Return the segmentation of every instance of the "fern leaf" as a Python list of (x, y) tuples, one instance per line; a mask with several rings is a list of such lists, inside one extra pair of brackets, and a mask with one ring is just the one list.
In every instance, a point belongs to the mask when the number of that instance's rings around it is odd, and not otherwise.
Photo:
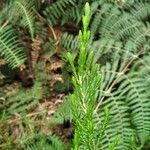
[(42, 87), (42, 83), (39, 81), (35, 81), (34, 85), (30, 91), (26, 90), (22, 90), (22, 89), (17, 91), (16, 93), (8, 96), (8, 100), (6, 104), (8, 109), (7, 108), (8, 113), (11, 113), (12, 114), (16, 112), (21, 113), (23, 113), (29, 111), (33, 109), (39, 104), (39, 100), (41, 99), (43, 95), (41, 94), (43, 94)]
[(75, 0), (59, 0), (59, 1), (57, 0), (57, 1), (48, 7), (46, 8), (45, 12), (44, 12), (47, 17), (48, 17), (48, 22), (49, 20), (50, 25), (56, 25), (57, 23), (57, 19), (58, 19), (64, 15), (66, 11), (67, 7), (75, 6)]
[(130, 113), (129, 115), (128, 109), (129, 109), (124, 100), (125, 96), (121, 94), (122, 92), (122, 90), (114, 90), (111, 88), (115, 81), (117, 77), (117, 71), (119, 64), (119, 60), (115, 59), (116, 60), (114, 64), (113, 62), (113, 66), (108, 63), (107, 62), (106, 66), (101, 69), (103, 79), (102, 82), (100, 89), (99, 97), (99, 101), (101, 105), (101, 109), (96, 110), (98, 111), (97, 114), (99, 114), (99, 117), (101, 121), (102, 122), (104, 118), (104, 114), (100, 111), (102, 108), (107, 107), (110, 109), (110, 115), (111, 119), (106, 129), (105, 134), (102, 140), (101, 139), (101, 144), (102, 148), (100, 149), (108, 149), (109, 145), (115, 140), (116, 136), (120, 135), (120, 139), (121, 139), (118, 143), (116, 147), (118, 148), (115, 148), (119, 150), (121, 149), (128, 150), (130, 146), (130, 138), (128, 137), (131, 137), (133, 132), (131, 128), (130, 127), (130, 117), (129, 119)]
[(52, 119), (52, 123), (53, 122), (57, 124), (62, 124), (66, 121), (70, 121), (71, 122), (73, 117), (72, 114), (70, 106), (70, 101), (66, 100), (65, 100), (62, 105), (56, 113)]
[(136, 128), (138, 136), (142, 145), (146, 144), (145, 143), (148, 139), (150, 135), (150, 107), (148, 90), (149, 90), (146, 84), (145, 85), (145, 81), (143, 78), (139, 77), (139, 74), (135, 72), (136, 73), (131, 73), (127, 75), (125, 79), (122, 83), (119, 89), (122, 89), (127, 92), (127, 95), (126, 100), (130, 109), (131, 113), (131, 119), (133, 124)]
[(150, 8), (149, 10), (150, 5), (147, 0), (147, 3), (146, 1), (144, 2), (140, 2), (140, 1), (136, 3), (131, 9), (132, 10), (130, 10), (134, 17), (139, 20), (143, 20), (148, 18), (150, 14)]
[(0, 44), (1, 50), (0, 48), (0, 53), (9, 63), (12, 68), (13, 68), (17, 67), (24, 63), (25, 59), (26, 59), (24, 53), (23, 54), (23, 49), (20, 44), (18, 38), (17, 40), (17, 36), (13, 33), (16, 31), (10, 27), (4, 27), (6, 28), (1, 28), (0, 31)]
[(22, 20), (21, 18), (21, 23), (24, 27), (29, 29), (31, 36), (32, 40), (34, 37), (34, 23), (35, 15), (33, 10), (34, 8), (33, 1), (27, 0), (16, 0), (12, 9), (13, 10), (13, 14), (17, 14), (18, 18), (19, 17), (21, 16)]
[(36, 134), (37, 139), (38, 138), (36, 142), (34, 144), (32, 141), (32, 143), (29, 141), (25, 144), (27, 148), (25, 149), (30, 150), (43, 150), (41, 149), (46, 150), (65, 150), (64, 146), (65, 147), (62, 142), (59, 138), (53, 135), (54, 136), (39, 135), (37, 136)]
[[(4, 7), (3, 6), (1, 10), (0, 8), (0, 25), (1, 27), (4, 23), (4, 25), (7, 24), (9, 19), (8, 18), (9, 10), (11, 9), (13, 1), (12, 3), (12, 1), (10, 2), (5, 4)], [(5, 23), (3, 22), (6, 21)]]
[(66, 22), (73, 21), (77, 23), (78, 24), (81, 20), (81, 18), (82, 14), (81, 16), (82, 13), (80, 9), (76, 6), (74, 8), (73, 6), (70, 10), (69, 8), (65, 13), (67, 14), (62, 18), (62, 25), (66, 23)]

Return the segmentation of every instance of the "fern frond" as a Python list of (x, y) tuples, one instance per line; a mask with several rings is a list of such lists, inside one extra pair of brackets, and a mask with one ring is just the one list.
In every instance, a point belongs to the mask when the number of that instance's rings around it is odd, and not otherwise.
[(73, 21), (77, 23), (77, 24), (81, 21), (82, 11), (78, 8), (80, 7), (77, 6), (73, 7), (69, 9), (65, 12), (66, 14), (62, 19), (62, 25), (66, 23), (66, 22)]
[(101, 109), (98, 109), (96, 114), (99, 116), (96, 120), (99, 119), (102, 123), (104, 115), (101, 111), (102, 108), (107, 107), (110, 109), (110, 118), (111, 118), (105, 132), (105, 134), (102, 140), (101, 141), (102, 148), (100, 149), (108, 149), (109, 145), (115, 140), (116, 136), (120, 135), (120, 140), (118, 143), (117, 148), (118, 150), (123, 149), (128, 150), (128, 149), (130, 146), (130, 141), (129, 137), (132, 136), (133, 131), (132, 131), (130, 123), (130, 115), (128, 111), (128, 106), (126, 106), (126, 104), (124, 100), (125, 96), (121, 94), (122, 92), (122, 90), (116, 90), (112, 88), (112, 86), (117, 77), (117, 71), (119, 64), (119, 60), (115, 59), (116, 61), (111, 66), (108, 62), (101, 70), (102, 76), (102, 83), (100, 87), (99, 98), (99, 102), (101, 106)]
[(119, 40), (117, 43), (115, 39), (111, 39), (103, 38), (102, 39), (95, 41), (94, 41), (90, 47), (90, 49), (94, 51), (95, 54), (94, 61), (95, 62), (99, 61), (97, 60), (101, 61), (102, 65), (103, 64), (105, 63), (103, 59), (105, 59), (104, 55), (109, 58), (112, 53), (115, 52), (121, 53), (123, 45)]
[[(2, 8), (1, 10), (0, 8), (0, 26), (1, 26), (8, 23), (9, 17), (8, 18), (9, 11), (11, 8), (13, 3), (11, 0), (10, 2), (5, 4)], [(5, 23), (4, 24), (4, 22), (5, 22)]]
[(37, 141), (35, 142), (31, 142), (29, 141), (25, 143), (27, 144), (25, 144), (27, 148), (25, 149), (30, 150), (43, 150), (41, 149), (46, 150), (65, 150), (65, 147), (62, 142), (59, 138), (53, 135), (54, 136), (50, 135), (52, 136), (41, 135), (37, 136), (36, 134)]
[(148, 139), (150, 135), (150, 109), (149, 96), (148, 91), (149, 89), (146, 84), (144, 79), (138, 75), (140, 74), (136, 72), (134, 73), (130, 72), (132, 73), (129, 73), (121, 84), (119, 88), (121, 90), (123, 90), (127, 92), (126, 100), (131, 112), (131, 117), (132, 123), (136, 128), (138, 136), (142, 145), (146, 144), (145, 143)]
[(42, 22), (37, 21), (36, 23), (35, 21), (35, 35), (38, 35), (44, 42), (46, 40), (47, 36), (47, 29), (45, 28), (45, 24)]
[(56, 48), (55, 43), (57, 42), (53, 39), (51, 38), (50, 37), (46, 43), (45, 42), (44, 48), (43, 57), (45, 57), (47, 59), (51, 57), (53, 54), (54, 56), (55, 50), (55, 46)]
[[(66, 33), (63, 34), (60, 39), (60, 45), (66, 52), (66, 50), (71, 52), (73, 57), (74, 60), (76, 56), (77, 56), (80, 45), (79, 41), (79, 37), (77, 36), (75, 36), (66, 32)], [(65, 58), (65, 53), (64, 56)]]
[(97, 33), (98, 30), (101, 22), (102, 20), (102, 13), (101, 12), (97, 12), (94, 16), (94, 18), (91, 24), (91, 33), (94, 37), (95, 33)]
[(144, 2), (141, 1), (140, 3), (140, 1), (136, 3), (135, 4), (130, 10), (130, 11), (135, 18), (139, 20), (144, 20), (148, 18), (150, 14), (150, 8), (149, 10), (150, 6), (150, 5), (148, 1), (142, 1)]
[(113, 6), (112, 4), (104, 4), (102, 5), (101, 3), (103, 2), (99, 2), (100, 4), (99, 4), (101, 8), (101, 10), (100, 11), (96, 11), (93, 15), (93, 21), (92, 19), (90, 30), (91, 28), (91, 34), (93, 35), (98, 32), (95, 31), (98, 31), (101, 26), (101, 22), (102, 22), (104, 17), (109, 11)]
[[(77, 24), (81, 21), (82, 13), (82, 9), (81, 9), (84, 5), (84, 1), (80, 0), (82, 1), (77, 2), (79, 1), (75, 2), (78, 3), (70, 9), (69, 8), (66, 12), (66, 14), (63, 18), (63, 22), (61, 23), (66, 23), (67, 21), (72, 20), (76, 22)], [(99, 1), (95, 0), (97, 1), (93, 1), (91, 5), (91, 15), (90, 13), (91, 17), (96, 12), (99, 5), (103, 3), (104, 2)]]
[(67, 50), (71, 50), (72, 52), (79, 49), (80, 43), (79, 45), (79, 40), (78, 36), (76, 36), (66, 33), (65, 33), (61, 36), (60, 43), (60, 44), (63, 48)]
[(13, 5), (11, 11), (12, 14), (14, 14), (10, 16), (11, 20), (13, 21), (15, 15), (15, 18), (17, 22), (18, 20), (16, 19), (20, 19), (20, 22), (23, 27), (28, 28), (31, 35), (32, 40), (34, 37), (34, 24), (35, 14), (33, 10), (34, 9), (34, 5), (33, 1), (29, 0), (16, 0)]
[[(134, 66), (135, 71), (131, 69), (128, 74), (126, 71), (128, 64), (135, 59), (134, 57), (134, 53), (127, 52), (122, 55), (118, 55), (117, 51), (116, 51), (111, 61), (112, 64), (107, 63), (102, 67), (101, 71), (103, 79), (100, 87), (99, 98), (99, 103), (102, 108), (107, 106), (110, 110), (112, 117), (105, 134), (104, 138), (102, 142), (103, 149), (107, 149), (110, 142), (112, 142), (119, 133), (121, 140), (118, 144), (117, 150), (124, 149), (130, 149), (130, 145), (131, 137), (133, 137), (137, 134), (142, 148), (148, 139), (150, 132), (150, 109), (149, 99), (148, 84), (144, 80), (143, 76), (138, 73)], [(140, 65), (145, 67), (144, 72), (150, 71), (149, 63), (146, 63), (145, 60), (140, 58), (136, 55), (137, 62), (140, 62), (136, 66)], [(97, 114), (101, 114), (99, 118), (103, 118), (103, 114), (99, 110)], [(134, 122), (130, 123), (130, 118)], [(134, 129), (133, 125), (136, 129), (136, 133)]]
[(66, 100), (65, 100), (56, 113), (53, 118), (52, 121), (53, 122), (57, 124), (62, 124), (66, 121), (70, 121), (71, 122), (73, 118), (72, 113), (70, 106), (70, 101)]
[(22, 89), (17, 92), (14, 94), (8, 96), (9, 101), (8, 99), (6, 106), (7, 104), (8, 110), (7, 108), (8, 113), (11, 113), (12, 114), (16, 112), (21, 113), (29, 111), (33, 109), (39, 104), (39, 100), (41, 99), (43, 95), (41, 94), (43, 94), (42, 87), (42, 83), (39, 81), (35, 81), (34, 85), (30, 91), (26, 90), (22, 90)]
[(0, 31), (0, 53), (6, 60), (7, 61), (8, 61), (11, 67), (14, 68), (19, 66), (24, 63), (24, 62), (26, 58), (23, 51), (23, 48), (22, 48), (20, 43), (15, 34), (15, 30), (13, 28), (9, 27), (2, 28), (1, 26)]
[(51, 26), (56, 25), (59, 18), (62, 17), (63, 17), (63, 16), (66, 12), (66, 10), (68, 7), (75, 6), (75, 0), (59, 0), (59, 1), (57, 0), (57, 1), (53, 3), (53, 4), (46, 8), (45, 12), (44, 12), (47, 17), (49, 22)]

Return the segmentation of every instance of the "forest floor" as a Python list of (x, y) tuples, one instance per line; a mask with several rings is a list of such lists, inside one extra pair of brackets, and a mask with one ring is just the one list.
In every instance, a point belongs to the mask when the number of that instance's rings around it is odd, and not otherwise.
[[(0, 84), (0, 96), (1, 100), (0, 109), (3, 112), (7, 111), (7, 107), (9, 107), (7, 103), (7, 97), (9, 97), (8, 100), (11, 99), (11, 94), (13, 97), (17, 97), (17, 91), (22, 90), (27, 91), (27, 94), (31, 94), (30, 92), (38, 75), (36, 75), (41, 73), (47, 78), (44, 78), (44, 85), (42, 82), (42, 87), (45, 94), (38, 100), (38, 104), (35, 104), (35, 107), (22, 113), (15, 111), (12, 113), (9, 112), (9, 115), (3, 119), (1, 119), (0, 128), (0, 149), (2, 149), (10, 144), (14, 145), (19, 144), (21, 139), (25, 134), (29, 134), (29, 137), (33, 135), (28, 133), (32, 132), (38, 132), (43, 133), (47, 135), (55, 135), (59, 137), (63, 142), (68, 143), (73, 137), (73, 131), (74, 129), (73, 124), (68, 121), (64, 121), (63, 123), (53, 123), (53, 117), (57, 112), (64, 102), (65, 98), (71, 91), (70, 78), (70, 74), (69, 76), (64, 73), (64, 68), (66, 62), (63, 60), (61, 55), (62, 51), (61, 47), (59, 47), (59, 37), (62, 32), (60, 28), (53, 28), (55, 29), (49, 28), (47, 29), (48, 33), (48, 37), (52, 37), (56, 40), (57, 39), (56, 47), (50, 56), (42, 57), (43, 46), (44, 42), (38, 37), (30, 44), (25, 37), (24, 41), (24, 45), (29, 49), (31, 49), (30, 58), (27, 64), (22, 66), (15, 72), (11, 70), (4, 76), (1, 75)], [(39, 71), (35, 66), (40, 62), (45, 66)], [(0, 65), (4, 66), (6, 71), (6, 63), (1, 58)], [(29, 104), (27, 99), (27, 106)]]

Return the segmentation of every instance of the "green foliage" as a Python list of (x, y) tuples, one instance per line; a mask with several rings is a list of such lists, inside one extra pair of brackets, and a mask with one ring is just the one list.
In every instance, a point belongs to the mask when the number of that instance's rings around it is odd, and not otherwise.
[(18, 67), (19, 66), (24, 63), (25, 59), (25, 55), (24, 55), (22, 46), (21, 46), (20, 42), (15, 34), (15, 30), (13, 28), (6, 26), (8, 27), (1, 27), (0, 30), (0, 44), (1, 50), (0, 48), (0, 53), (9, 63), (12, 68)]
[(54, 113), (54, 116), (52, 120), (52, 122), (54, 122), (56, 124), (63, 124), (63, 123), (68, 121), (71, 122), (73, 121), (73, 115), (72, 114), (70, 101), (67, 99), (63, 102), (62, 107), (61, 105), (59, 109), (56, 113), (55, 115)]
[[(80, 45), (79, 39), (78, 36), (75, 36), (66, 32), (66, 33), (63, 34), (60, 39), (60, 43), (61, 47), (62, 47), (66, 53), (66, 49), (68, 52), (68, 50), (72, 52), (71, 53), (73, 57), (73, 59), (75, 59), (78, 53), (78, 52)], [(65, 52), (63, 55), (65, 56)]]
[[(95, 61), (101, 61), (104, 55), (107, 55), (112, 59), (104, 63), (103, 67), (101, 68), (102, 76), (103, 78), (98, 100), (99, 102), (96, 111), (100, 112), (100, 110), (98, 111), (98, 107), (109, 107), (111, 113), (113, 118), (108, 126), (107, 134), (104, 138), (104, 143), (106, 143), (107, 136), (109, 136), (108, 142), (114, 140), (114, 135), (118, 133), (121, 135), (121, 139), (118, 149), (130, 149), (130, 137), (134, 136), (138, 139), (141, 144), (141, 148), (149, 139), (150, 131), (150, 119), (148, 119), (150, 115), (150, 106), (148, 101), (149, 97), (148, 87), (146, 82), (144, 82), (144, 72), (140, 75), (140, 68), (131, 67), (135, 64), (140, 61), (142, 66), (148, 71), (149, 69), (149, 64), (145, 62), (145, 57), (149, 52), (149, 46), (147, 46), (149, 42), (147, 37), (149, 33), (147, 32), (148, 26), (143, 24), (144, 14), (142, 20), (139, 20), (139, 16), (132, 15), (132, 8), (130, 9), (131, 13), (121, 12), (118, 8), (111, 4), (104, 4), (102, 8), (107, 9), (101, 11), (106, 13), (103, 15), (103, 19), (99, 25), (99, 39), (91, 46), (94, 50), (96, 54)], [(140, 9), (139, 5), (135, 5), (136, 8), (134, 14), (136, 14)], [(107, 5), (111, 7), (108, 10)], [(105, 146), (109, 147), (107, 144), (103, 144)], [(99, 20), (102, 17), (101, 13)], [(103, 147), (104, 150), (107, 147)], [(111, 57), (108, 55), (113, 55)], [(114, 131), (111, 129), (115, 129)]]
[(33, 87), (30, 89), (21, 89), (14, 93), (10, 95), (8, 95), (8, 99), (6, 104), (8, 113), (14, 114), (15, 113), (25, 113), (32, 110), (33, 109), (37, 106), (38, 106), (39, 101), (42, 97), (43, 96), (42, 93), (43, 95), (42, 86), (42, 82), (37, 80), (36, 80)]
[[(106, 126), (108, 122), (109, 113), (107, 109), (105, 109), (105, 120), (100, 125), (99, 122), (100, 121), (94, 122), (93, 116), (94, 118), (94, 113), (95, 105), (97, 97), (97, 90), (100, 84), (101, 78), (101, 76), (98, 70), (99, 70), (99, 65), (95, 64), (93, 64), (93, 58), (94, 56), (92, 52), (88, 53), (87, 49), (86, 49), (89, 43), (90, 36), (90, 32), (88, 29), (89, 24), (90, 20), (90, 8), (88, 3), (86, 3), (84, 13), (85, 13), (82, 17), (83, 26), (83, 30), (79, 32), (80, 44), (80, 49), (78, 63), (77, 68), (74, 66), (73, 59), (72, 55), (69, 53), (67, 53), (67, 58), (69, 62), (73, 72), (73, 79), (72, 79), (74, 87), (74, 93), (70, 95), (69, 99), (71, 102), (71, 104), (73, 119), (75, 123), (75, 131), (73, 143), (73, 148), (71, 149), (77, 150), (82, 149), (95, 150), (100, 149), (101, 145), (100, 144), (101, 138), (102, 138), (105, 131)], [(115, 149), (111, 145), (109, 149)]]
[(28, 28), (31, 35), (32, 40), (34, 37), (34, 21), (35, 17), (34, 8), (34, 4), (33, 2), (35, 1), (27, 0), (15, 0), (15, 1), (12, 6), (11, 10), (10, 14), (11, 12), (10, 18), (11, 22), (15, 23), (13, 22), (14, 20), (14, 16), (17, 18), (15, 18), (17, 22), (19, 18), (20, 23), (23, 27)]
[[(27, 142), (27, 146), (26, 150), (65, 150), (65, 148), (63, 144), (59, 138), (55, 136), (50, 136), (38, 135), (37, 137), (37, 134), (35, 138), (34, 136), (34, 140), (30, 140), (30, 142)], [(38, 142), (34, 143), (34, 141), (36, 138)]]
[[(107, 126), (105, 135), (103, 136), (103, 140), (101, 141), (102, 149), (108, 149), (110, 143), (115, 140), (116, 136), (119, 134), (121, 139), (118, 144), (117, 149), (130, 149), (132, 144), (131, 143), (135, 143), (136, 147), (142, 148), (149, 141), (150, 131), (150, 106), (149, 101), (150, 93), (149, 95), (150, 67), (149, 69), (150, 62), (148, 61), (150, 49), (149, 44), (149, 26), (148, 19), (149, 11), (147, 8), (150, 2), (146, 1), (134, 1), (131, 3), (126, 1), (119, 4), (108, 2), (101, 2), (99, 3), (95, 1), (95, 3), (91, 2), (91, 5), (93, 5), (93, 12), (91, 12), (92, 18), (91, 26), (90, 28), (93, 41), (89, 46), (88, 49), (92, 49), (94, 52), (94, 62), (98, 62), (102, 65), (101, 70), (102, 77), (102, 81), (100, 86), (98, 95), (99, 95), (97, 108), (95, 109), (95, 113), (99, 114), (102, 122), (103, 122), (104, 113), (101, 111), (104, 107), (108, 107), (110, 110), (110, 118), (112, 118)], [(71, 52), (74, 52), (74, 48), (80, 46), (79, 44), (72, 46), (78, 41), (72, 40), (76, 38), (71, 37), (63, 46), (67, 49), (71, 50)]]
[(5, 6), (4, 4), (2, 8), (0, 8), (0, 26), (2, 26), (4, 22), (8, 20), (8, 15), (9, 11), (11, 8), (13, 2), (11, 1), (10, 3), (6, 3)]
[(75, 4), (75, 0), (60, 0), (58, 1), (57, 1), (49, 6), (49, 7), (46, 8), (45, 13), (47, 17), (48, 15), (48, 20), (50, 25), (56, 25), (58, 20), (61, 17), (66, 13), (66, 8), (72, 6), (76, 5)]
[(74, 51), (76, 51), (76, 53), (79, 48), (79, 41), (77, 36), (74, 37), (72, 34), (64, 33), (61, 37), (60, 41), (60, 45), (65, 48), (71, 50), (72, 50), (72, 54), (73, 52)]
[(14, 68), (18, 67), (22, 64), (24, 63), (26, 57), (25, 56), (23, 52), (23, 48), (21, 46), (21, 42), (16, 38), (18, 38), (16, 34), (14, 33), (16, 32), (14, 28), (13, 30), (13, 27), (9, 27), (9, 24), (16, 26), (21, 26), (25, 28), (29, 29), (30, 34), (32, 39), (34, 38), (34, 22), (35, 18), (34, 7), (34, 1), (26, 0), (14, 0), (16, 1), (12, 1), (6, 4), (5, 7), (0, 10), (0, 19), (1, 17), (0, 23), (1, 27), (0, 28), (0, 33), (1, 47), (0, 53), (10, 64), (12, 68)]
[(93, 2), (93, 4), (91, 6), (92, 11), (95, 10), (96, 4), (101, 3), (100, 1), (90, 0), (79, 0), (81, 1), (77, 0), (55, 0), (57, 1), (53, 2), (50, 6), (45, 9), (44, 14), (46, 15), (50, 25), (53, 26), (59, 24), (60, 22), (62, 26), (63, 25), (68, 22), (72, 21), (76, 23), (77, 24), (79, 24), (81, 20), (82, 16), (82, 11), (85, 4), (85, 2)]
[[(28, 150), (61, 150), (65, 150), (65, 146), (64, 145), (60, 139), (54, 135), (45, 134), (40, 131), (37, 131), (37, 120), (35, 120), (25, 115), (20, 115), (20, 118), (16, 119), (14, 125), (14, 120), (10, 120), (13, 125), (13, 126), (8, 124), (8, 122), (9, 114), (8, 116), (5, 112), (1, 114), (0, 115), (0, 148), (3, 150), (7, 149), (9, 150), (14, 149), (21, 150), (19, 149)], [(12, 134), (12, 136), (9, 136), (4, 132), (8, 127), (9, 131), (11, 127), (12, 129), (14, 126), (14, 130), (19, 131), (17, 134), (19, 134), (18, 137), (14, 137), (16, 138), (15, 140), (17, 144), (17, 146), (15, 146), (13, 142), (14, 138)], [(5, 143), (3, 144), (4, 141), (2, 140), (5, 140)], [(4, 128), (5, 125), (5, 130)]]

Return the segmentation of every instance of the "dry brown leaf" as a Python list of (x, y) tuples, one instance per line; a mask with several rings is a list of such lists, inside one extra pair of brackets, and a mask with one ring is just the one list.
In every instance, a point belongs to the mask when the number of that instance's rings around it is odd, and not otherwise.
[(55, 71), (60, 68), (62, 68), (63, 64), (63, 63), (59, 61), (60, 62), (57, 62), (51, 63), (50, 68), (51, 71)]
[(33, 66), (36, 64), (40, 56), (42, 50), (42, 46), (44, 42), (43, 41), (38, 35), (37, 35), (35, 39), (33, 39), (33, 41), (31, 45), (32, 46), (31, 57), (32, 62)]
[(64, 83), (64, 81), (62, 75), (58, 74), (54, 74), (53, 76), (52, 74), (52, 78), (50, 82), (49, 82), (51, 87), (54, 86), (55, 83), (58, 82)]

